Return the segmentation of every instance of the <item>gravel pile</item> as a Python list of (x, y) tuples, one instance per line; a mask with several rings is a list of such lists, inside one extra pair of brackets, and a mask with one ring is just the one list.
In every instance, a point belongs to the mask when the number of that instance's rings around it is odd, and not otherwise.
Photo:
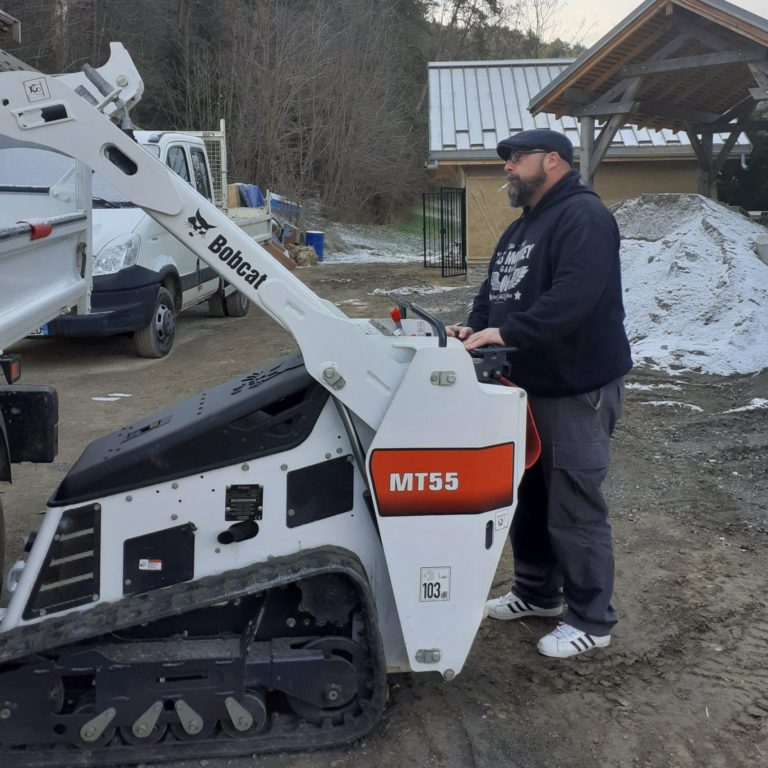
[(754, 372), (768, 367), (768, 266), (757, 257), (757, 244), (766, 234), (766, 229), (740, 214), (701, 196), (690, 194), (657, 194), (641, 196), (624, 201), (613, 209), (622, 235), (622, 273), (627, 330), (636, 364), (658, 370), (678, 372), (690, 371), (723, 375)]

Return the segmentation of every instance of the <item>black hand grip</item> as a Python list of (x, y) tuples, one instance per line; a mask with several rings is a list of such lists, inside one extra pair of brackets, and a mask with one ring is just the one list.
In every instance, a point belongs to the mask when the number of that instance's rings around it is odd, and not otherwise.
[(478, 347), (470, 350), (470, 355), (479, 357), (487, 355), (498, 354), (504, 354), (517, 352), (519, 348), (512, 346), (507, 346), (487, 345), (489, 346)]
[(218, 535), (217, 540), (220, 544), (226, 545), (254, 538), (259, 533), (259, 526), (255, 521), (247, 520), (235, 523), (226, 530), (222, 532)]

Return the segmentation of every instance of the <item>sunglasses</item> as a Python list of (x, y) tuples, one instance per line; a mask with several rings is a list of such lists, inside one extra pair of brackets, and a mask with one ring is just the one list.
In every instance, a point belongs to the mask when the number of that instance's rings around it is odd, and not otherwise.
[(540, 153), (547, 154), (550, 152), (543, 150), (530, 150), (528, 151), (520, 151), (511, 153), (505, 162), (514, 164), (518, 164), (523, 157), (527, 155), (537, 154)]

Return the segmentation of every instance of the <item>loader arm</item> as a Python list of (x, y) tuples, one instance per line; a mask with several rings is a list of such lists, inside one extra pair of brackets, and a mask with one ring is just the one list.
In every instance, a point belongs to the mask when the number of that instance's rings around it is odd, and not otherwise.
[[(119, 129), (107, 115), (97, 109), (92, 98), (82, 97), (68, 86), (76, 83), (82, 88), (81, 76), (53, 77), (30, 71), (0, 72), (0, 133), (18, 142), (41, 145), (80, 160), (142, 208), (225, 279), (293, 335), (302, 351), (308, 372), (373, 429), (377, 429), (413, 355), (369, 325), (353, 321), (337, 308), (321, 299), (212, 204)], [(125, 100), (134, 99), (137, 88), (133, 77), (119, 75), (120, 67), (106, 65), (98, 71), (113, 75), (132, 89)], [(437, 345), (436, 338), (420, 339), (415, 345)], [(118, 100), (121, 88), (118, 84), (113, 91)], [(113, 46), (113, 53), (125, 50)]]

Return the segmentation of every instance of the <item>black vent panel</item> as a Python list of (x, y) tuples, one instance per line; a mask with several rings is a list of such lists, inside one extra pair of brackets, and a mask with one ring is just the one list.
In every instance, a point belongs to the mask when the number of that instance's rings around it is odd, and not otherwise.
[(67, 510), (63, 513), (32, 594), (23, 614), (25, 619), (37, 618), (98, 601), (100, 560), (100, 505), (92, 504)]

